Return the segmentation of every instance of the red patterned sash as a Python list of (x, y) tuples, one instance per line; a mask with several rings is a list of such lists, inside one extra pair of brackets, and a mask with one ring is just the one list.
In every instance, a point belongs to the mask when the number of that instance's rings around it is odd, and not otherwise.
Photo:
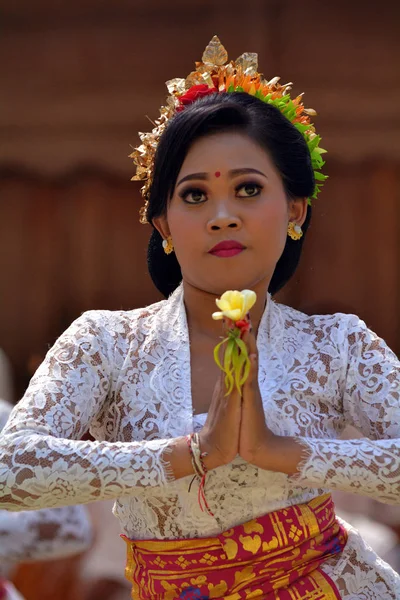
[(337, 600), (340, 596), (336, 586), (320, 567), (326, 560), (342, 551), (347, 541), (346, 533), (337, 521), (331, 496), (327, 494), (316, 498), (307, 503), (276, 511), (233, 528), (213, 538), (174, 540), (132, 541), (122, 535), (127, 544), (126, 578), (132, 583), (132, 600), (207, 600), (211, 599), (244, 600)]

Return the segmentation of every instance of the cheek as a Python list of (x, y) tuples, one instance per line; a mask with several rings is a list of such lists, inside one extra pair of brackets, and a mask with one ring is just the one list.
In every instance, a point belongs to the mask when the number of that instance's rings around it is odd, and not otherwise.
[(266, 244), (270, 245), (278, 242), (285, 243), (286, 237), (288, 218), (287, 206), (283, 203), (271, 203), (268, 207), (261, 211), (257, 218), (254, 221), (254, 227), (256, 228), (258, 235), (264, 242)]
[(193, 247), (198, 247), (201, 239), (204, 245), (204, 218), (199, 216), (195, 211), (191, 212), (173, 205), (172, 204), (168, 214), (168, 222), (174, 244), (182, 254), (186, 252), (190, 254), (193, 250)]
[(197, 252), (202, 243), (204, 246), (204, 240), (200, 240), (200, 228), (190, 221), (183, 219), (176, 218), (170, 222), (170, 230), (178, 260), (183, 263), (191, 260), (191, 256)]

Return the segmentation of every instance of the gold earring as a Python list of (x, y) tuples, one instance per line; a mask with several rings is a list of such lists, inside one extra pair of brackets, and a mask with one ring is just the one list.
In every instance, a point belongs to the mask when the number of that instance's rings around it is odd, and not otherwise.
[(172, 253), (174, 249), (171, 236), (168, 236), (166, 240), (165, 238), (162, 243), (163, 248), (166, 255), (167, 254), (168, 255)]
[(293, 222), (289, 222), (287, 232), (288, 236), (293, 240), (297, 241), (298, 240), (303, 236), (303, 232), (300, 225), (297, 224)]

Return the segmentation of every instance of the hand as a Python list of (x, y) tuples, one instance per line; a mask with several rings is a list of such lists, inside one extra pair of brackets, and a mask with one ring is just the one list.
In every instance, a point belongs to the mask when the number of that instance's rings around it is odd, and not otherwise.
[(271, 451), (276, 444), (278, 437), (268, 427), (265, 420), (265, 415), (263, 407), (261, 395), (258, 384), (258, 354), (255, 336), (252, 331), (248, 331), (243, 336), (243, 340), (247, 347), (251, 366), (249, 376), (243, 386), (243, 392), (239, 447), (239, 454), (246, 461), (262, 468), (267, 468), (265, 465)]
[(303, 457), (304, 448), (296, 438), (276, 435), (268, 428), (265, 418), (261, 395), (258, 384), (258, 352), (255, 338), (253, 333), (250, 331), (244, 334), (243, 339), (248, 349), (251, 367), (249, 376), (243, 387), (242, 411), (239, 446), (239, 454), (246, 461), (262, 469), (285, 473), (291, 475), (296, 473)]
[(215, 386), (211, 403), (205, 424), (199, 435), (200, 439), (200, 446), (202, 451), (209, 452), (204, 462), (207, 468), (212, 469), (222, 465), (230, 463), (237, 455), (239, 451), (239, 436), (241, 416), (241, 405), (242, 401), (239, 392), (234, 388), (229, 396), (226, 395), (226, 389), (224, 380), (225, 376), (222, 370)]

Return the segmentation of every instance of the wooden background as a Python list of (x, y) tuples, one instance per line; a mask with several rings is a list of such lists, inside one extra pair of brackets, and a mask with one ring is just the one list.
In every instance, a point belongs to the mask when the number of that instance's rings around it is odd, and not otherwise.
[[(129, 181), (134, 170), (127, 156), (137, 142), (137, 131), (150, 128), (145, 114), (154, 119), (166, 95), (165, 80), (189, 73), (211, 36), (217, 32), (233, 59), (244, 51), (258, 51), (260, 68), (269, 79), (279, 73), (283, 82), (295, 81), (294, 93), (305, 92), (306, 104), (319, 112), (315, 122), (328, 152), (326, 170), (330, 177), (316, 205), (300, 268), (279, 299), (307, 311), (347, 311), (357, 313), (400, 354), (400, 113), (400, 36), (400, 3), (385, 3), (338, 0), (327, 4), (316, 0), (171, 0), (167, 3), (160, 0), (81, 0), (77, 2), (42, 0), (20, 0), (2, 7), (0, 118), (0, 345), (11, 359), (18, 399), (46, 349), (77, 315), (88, 308), (133, 308), (159, 299), (146, 272), (145, 249), (149, 229), (138, 224), (137, 213), (141, 203), (138, 185)], [(34, 600), (36, 591), (23, 590), (29, 600)], [(47, 600), (45, 591), (38, 589), (40, 600)]]
[(283, 81), (295, 81), (294, 93), (305, 91), (306, 105), (318, 110), (317, 127), (329, 152), (326, 172), (330, 175), (316, 207), (301, 266), (293, 282), (280, 294), (280, 299), (302, 309), (313, 311), (352, 311), (360, 315), (400, 353), (399, 281), (400, 265), (399, 229), (400, 217), (400, 68), (400, 4), (387, 2), (383, 12), (376, 2), (337, 0), (333, 3), (260, 0), (230, 0), (173, 0), (169, 3), (153, 0), (121, 0), (111, 3), (100, 0), (83, 0), (79, 3), (20, 0), (3, 8), (3, 31), (0, 40), (2, 89), (0, 119), (0, 263), (2, 282), (0, 298), (0, 344), (11, 358), (16, 384), (16, 398), (21, 395), (37, 362), (59, 333), (82, 311), (89, 308), (133, 308), (159, 299), (146, 272), (145, 247), (149, 230), (137, 223), (137, 209), (142, 205), (137, 184), (130, 183), (133, 168), (128, 156), (131, 145), (137, 145), (137, 131), (150, 128), (146, 116), (155, 117), (166, 95), (164, 80), (189, 73), (213, 33), (218, 33), (233, 59), (244, 51), (258, 51), (261, 70), (269, 77), (280, 74)]
[[(29, 177), (17, 172), (0, 179), (0, 272), (4, 274), (1, 293), (0, 340), (14, 367), (18, 393), (22, 393), (32, 372), (48, 347), (76, 316), (90, 308), (128, 309), (149, 303), (159, 298), (147, 273), (146, 262), (146, 243), (150, 228), (138, 224), (137, 215), (140, 198), (137, 185), (99, 172), (78, 172), (64, 180), (54, 181)], [(301, 264), (293, 279), (277, 297), (308, 312), (356, 312), (400, 353), (399, 286), (400, 255), (399, 206), (400, 182), (397, 165), (376, 160), (358, 165), (336, 163), (334, 159), (329, 162), (330, 179), (316, 205)]]

